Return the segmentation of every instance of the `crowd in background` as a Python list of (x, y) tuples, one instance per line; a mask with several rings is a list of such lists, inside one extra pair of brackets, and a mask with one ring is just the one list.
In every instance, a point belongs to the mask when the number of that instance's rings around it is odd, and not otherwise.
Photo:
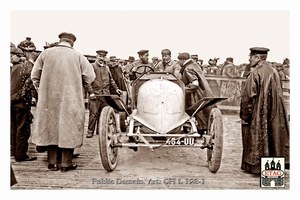
[[(147, 69), (145, 65), (143, 71), (139, 71), (140, 64), (147, 64), (152, 71), (158, 71), (171, 72), (185, 84), (185, 92), (191, 96), (187, 104), (193, 105), (205, 96), (213, 96), (209, 85), (204, 76), (217, 76), (235, 78), (248, 76), (249, 72), (260, 64), (268, 73), (261, 72), (257, 69), (255, 73), (267, 74), (279, 83), (278, 75), (272, 67), (276, 69), (281, 80), (289, 80), (289, 59), (285, 58), (282, 63), (270, 62), (263, 58), (262, 54), (267, 55), (267, 51), (259, 54), (252, 49), (249, 62), (238, 65), (234, 64), (234, 58), (228, 57), (222, 64), (218, 64), (219, 58), (209, 59), (207, 64), (196, 55), (191, 55), (186, 52), (179, 54), (177, 58), (171, 60), (171, 51), (167, 49), (162, 49), (162, 57), (153, 57), (148, 62), (149, 50), (141, 50), (137, 52), (140, 58), (136, 60), (133, 55), (125, 59), (120, 59), (115, 55), (107, 56), (108, 52), (104, 50), (97, 50), (95, 58), (84, 56), (72, 48), (77, 37), (69, 33), (60, 33), (60, 42), (44, 45), (44, 50), (52, 48), (46, 51), (39, 51), (29, 37), (17, 45), (10, 43), (11, 57), (11, 95), (11, 114), (12, 129), (11, 137), (11, 154), (17, 162), (37, 160), (35, 156), (27, 155), (28, 145), (28, 139), (30, 135), (30, 126), (32, 119), (30, 108), (32, 103), (31, 99), (36, 97), (39, 102), (36, 112), (36, 136), (35, 140), (37, 145), (48, 146), (48, 169), (55, 171), (59, 169), (58, 164), (60, 163), (62, 172), (76, 169), (78, 165), (71, 163), (74, 156), (74, 149), (82, 145), (82, 133), (84, 126), (84, 113), (82, 93), (82, 85), (87, 89), (90, 106), (89, 124), (87, 138), (93, 137), (94, 131), (98, 129), (99, 114), (106, 103), (100, 96), (104, 94), (116, 94), (121, 95), (126, 90), (130, 97), (130, 83)], [(198, 122), (198, 133), (202, 135), (207, 131), (207, 121), (211, 107), (195, 116)], [(251, 92), (254, 87), (249, 80), (258, 78), (252, 72), (245, 82)], [(227, 83), (220, 86), (226, 88), (235, 87), (235, 83), (231, 86)], [(253, 123), (245, 117), (245, 125)], [(280, 87), (280, 91), (273, 90), (275, 96), (282, 92)], [(251, 63), (253, 58), (258, 59), (255, 64)], [(20, 114), (23, 119), (24, 123), (20, 123)], [(72, 124), (81, 125), (79, 129)], [(245, 108), (250, 103), (245, 101)], [(57, 107), (57, 102), (64, 106)], [(273, 131), (265, 128), (264, 132)], [(274, 131), (278, 124), (274, 123)], [(54, 141), (49, 145), (50, 138)], [(284, 130), (287, 136), (289, 130)], [(247, 117), (252, 115), (246, 112)], [(265, 80), (271, 80), (267, 76)], [(283, 95), (279, 95), (280, 101)], [(251, 131), (247, 129), (247, 135)], [(279, 155), (282, 149), (278, 149)], [(268, 98), (264, 103), (269, 102)], [(70, 133), (70, 137), (65, 136)], [(43, 77), (41, 74), (43, 69)], [(59, 116), (63, 122), (59, 120)], [(281, 118), (278, 122), (282, 122)], [(277, 88), (271, 84), (272, 87)]]
[[(203, 60), (198, 58), (198, 54), (193, 54), (195, 55), (191, 55), (191, 59), (192, 59), (199, 64), (205, 76), (221, 76), (233, 78), (242, 77), (246, 77), (247, 72), (251, 71), (249, 63), (244, 63), (238, 64), (234, 63), (234, 57), (227, 57), (223, 63), (219, 63), (220, 59), (216, 57), (214, 58), (210, 58), (205, 64)], [(271, 65), (273, 67), (277, 70), (282, 80), (290, 80), (290, 58), (284, 58), (282, 63), (268, 61)], [(21, 49), (24, 53), (25, 57), (21, 58), (24, 62), (28, 56), (28, 52), (33, 52), (40, 53), (41, 51), (36, 49), (34, 42), (32, 42), (30, 37), (26, 37), (26, 40), (20, 42), (17, 47)], [(123, 70), (128, 65), (132, 63), (136, 60), (134, 56), (130, 56), (126, 59), (118, 58), (115, 54), (110, 57), (105, 58), (108, 65), (114, 64), (120, 66)], [(154, 67), (161, 63), (162, 59), (158, 57), (154, 56), (150, 60)], [(46, 42), (44, 49), (46, 49), (54, 46), (59, 42), (50, 43)], [(15, 46), (12, 42), (10, 46)], [(93, 59), (89, 61), (93, 63)]]

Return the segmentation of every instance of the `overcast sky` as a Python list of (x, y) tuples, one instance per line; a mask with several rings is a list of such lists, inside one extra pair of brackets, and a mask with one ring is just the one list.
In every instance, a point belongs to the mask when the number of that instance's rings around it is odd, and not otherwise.
[[(150, 58), (154, 56), (161, 57), (161, 50), (167, 48), (171, 50), (173, 58), (176, 59), (179, 52), (188, 52), (191, 54), (196, 54), (207, 63), (208, 59), (216, 57), (220, 58), (219, 62), (223, 62), (226, 57), (233, 57), (236, 64), (248, 62), (249, 47), (260, 46), (267, 47), (271, 49), (269, 56), (270, 61), (282, 62), (284, 58), (289, 58), (290, 50), (290, 30), (289, 11), (185, 11), (101, 11), (102, 10), (94, 11), (59, 11), (11, 11), (11, 42), (17, 45), (29, 35), (39, 50), (43, 50), (44, 42), (54, 42), (58, 41), (58, 34), (65, 31), (75, 34), (77, 38), (74, 48), (84, 54), (95, 55), (95, 51), (99, 49), (104, 49), (109, 52), (108, 56), (113, 55), (126, 59), (130, 56), (135, 56), (137, 59), (137, 51), (144, 49), (149, 49)], [(32, 24), (30, 28), (28, 23)]]

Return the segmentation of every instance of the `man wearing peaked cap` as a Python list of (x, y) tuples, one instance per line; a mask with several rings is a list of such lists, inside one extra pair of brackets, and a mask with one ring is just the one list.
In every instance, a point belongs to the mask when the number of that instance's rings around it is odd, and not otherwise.
[(156, 69), (158, 71), (162, 72), (166, 72), (173, 73), (177, 78), (181, 79), (181, 74), (179, 72), (181, 67), (180, 66), (176, 61), (172, 60), (171, 59), (171, 51), (168, 49), (163, 49), (161, 52), (162, 57), (162, 61), (157, 64)]
[(149, 52), (149, 50), (141, 50), (137, 52), (139, 54), (137, 55), (142, 55)]
[(271, 51), (267, 48), (263, 47), (253, 47), (251, 48), (250, 49), (250, 55), (263, 54), (268, 54), (268, 51)]
[(95, 52), (99, 55), (103, 55), (106, 56), (108, 52), (105, 50), (98, 50)]
[(95, 130), (98, 135), (99, 125), (99, 120), (100, 114), (103, 108), (108, 105), (104, 97), (98, 96), (99, 95), (107, 95), (111, 94), (111, 91), (121, 96), (122, 92), (117, 85), (112, 76), (110, 68), (107, 64), (106, 60), (106, 56), (108, 52), (105, 50), (97, 50), (96, 61), (91, 64), (93, 68), (96, 75), (95, 79), (92, 83), (88, 85), (87, 89), (89, 96), (89, 113), (88, 128), (86, 138), (92, 138), (94, 134)]
[(129, 69), (129, 77), (131, 80), (135, 80), (138, 77), (143, 73), (145, 72), (154, 71), (154, 68), (152, 63), (149, 63), (148, 59), (149, 55), (149, 50), (141, 50), (137, 52), (139, 56), (140, 59), (130, 64)]
[(65, 32), (60, 33), (58, 36), (61, 40), (62, 39), (64, 38), (72, 40), (74, 43), (76, 40), (76, 36), (74, 34)]
[[(72, 47), (76, 38), (73, 34), (66, 33), (59, 34), (60, 39), (58, 45), (41, 52), (34, 65), (31, 73), (31, 77), (34, 85), (38, 92), (38, 102), (36, 107), (34, 133), (31, 141), (40, 147), (47, 147), (48, 169), (55, 171), (59, 170), (58, 163), (61, 156), (61, 171), (64, 172), (77, 169), (77, 165), (72, 162), (75, 148), (80, 148), (83, 144), (83, 137), (85, 112), (83, 93), (84, 87), (94, 81), (95, 77), (95, 73), (87, 58), (77, 51), (75, 51)], [(59, 101), (59, 106), (57, 106)]]
[(289, 147), (290, 140), (288, 114), (285, 105), (281, 83), (277, 70), (272, 67), (267, 61), (268, 48), (259, 47), (250, 48), (249, 60), (251, 67), (255, 67), (248, 75), (241, 95), (240, 114), (242, 130), (242, 139), (243, 149), (241, 169), (250, 173), (259, 174), (260, 172), (260, 156), (281, 157), (285, 157), (285, 169), (289, 169)]
[(117, 60), (116, 56), (110, 56), (110, 61), (116, 61)]
[[(185, 85), (186, 101), (186, 108), (190, 107), (196, 103), (204, 97), (213, 97), (213, 94), (207, 81), (201, 68), (197, 63), (190, 59), (190, 54), (186, 52), (178, 54), (178, 62), (181, 66), (180, 72), (182, 76), (182, 80)], [(202, 135), (207, 132), (208, 124), (208, 119), (212, 108), (217, 107), (214, 105), (203, 109), (203, 110), (199, 111), (194, 115), (198, 123), (197, 127), (198, 133)]]

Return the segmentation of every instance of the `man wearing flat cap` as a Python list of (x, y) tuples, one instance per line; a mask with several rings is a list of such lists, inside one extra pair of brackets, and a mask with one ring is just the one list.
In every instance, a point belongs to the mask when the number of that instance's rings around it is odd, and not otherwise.
[(250, 65), (254, 68), (249, 74), (246, 80), (242, 92), (240, 108), (240, 117), (242, 120), (242, 137), (243, 149), (241, 169), (253, 174), (260, 173), (260, 160), (261, 156), (280, 157), (285, 157), (285, 169), (289, 169), (289, 125), (288, 116), (284, 101), (280, 78), (278, 73), (266, 60), (269, 49), (262, 47), (250, 48), (250, 53), (249, 57)]
[(59, 35), (59, 43), (56, 45), (41, 52), (34, 65), (32, 70), (31, 77), (34, 85), (38, 92), (38, 101), (36, 106), (36, 110), (34, 132), (32, 136), (32, 141), (38, 146), (47, 146), (48, 165), (48, 169), (56, 172), (59, 168), (59, 162), (61, 162), (61, 172), (66, 172), (77, 168), (77, 164), (72, 163), (74, 149), (83, 146), (84, 126), (85, 122), (84, 87), (94, 81), (95, 75), (93, 68), (86, 58), (80, 53), (73, 49), (73, 45), (76, 40), (75, 34), (64, 32)]
[[(204, 97), (213, 97), (213, 94), (203, 72), (198, 64), (190, 58), (190, 54), (185, 52), (178, 55), (178, 62), (181, 66), (180, 72), (182, 76), (182, 80), (185, 85), (186, 99), (186, 108), (190, 107), (196, 103)], [(211, 110), (215, 105), (206, 108), (196, 113), (195, 117), (198, 122), (198, 127), (197, 125), (198, 132), (202, 135), (206, 133), (208, 124), (209, 115)]]
[(130, 70), (129, 75), (130, 80), (134, 80), (142, 74), (146, 72), (154, 71), (154, 69), (153, 64), (148, 61), (149, 57), (149, 51), (147, 50), (141, 50), (137, 52), (139, 56), (140, 59), (132, 63), (129, 67)]
[[(108, 105), (104, 97), (95, 95), (105, 95), (110, 94), (111, 90), (114, 90), (115, 93), (120, 95), (123, 92), (119, 88), (114, 80), (109, 67), (106, 62), (107, 58), (106, 56), (108, 52), (105, 50), (97, 50), (96, 61), (92, 64), (96, 77), (94, 81), (89, 85), (88, 85), (87, 89), (89, 96), (89, 115), (88, 128), (86, 138), (92, 138), (96, 127), (96, 134), (98, 134), (99, 124), (98, 125), (100, 115), (103, 108)], [(115, 59), (115, 56), (111, 57), (111, 61)]]
[(177, 78), (181, 79), (181, 74), (179, 72), (181, 68), (181, 67), (176, 61), (172, 60), (171, 59), (171, 51), (168, 49), (163, 49), (161, 52), (162, 58), (162, 62), (159, 62), (157, 66), (156, 65), (156, 70), (162, 72), (166, 72), (173, 73)]

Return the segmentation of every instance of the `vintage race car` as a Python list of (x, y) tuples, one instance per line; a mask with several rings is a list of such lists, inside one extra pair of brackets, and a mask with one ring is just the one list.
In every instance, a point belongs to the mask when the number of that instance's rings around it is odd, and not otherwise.
[[(106, 99), (109, 105), (103, 108), (100, 116), (99, 125), (99, 143), (100, 155), (103, 167), (108, 171), (113, 171), (117, 165), (118, 148), (127, 147), (137, 151), (139, 147), (147, 147), (153, 150), (162, 147), (190, 147), (203, 149), (207, 149), (207, 158), (209, 170), (214, 173), (218, 171), (221, 163), (223, 143), (223, 129), (222, 114), (218, 108), (213, 108), (208, 119), (208, 129), (205, 135), (200, 135), (197, 131), (197, 122), (194, 116), (197, 112), (208, 106), (210, 106), (225, 99), (223, 98), (206, 97), (187, 109), (185, 109), (185, 84), (171, 73), (149, 71), (140, 75), (136, 80), (132, 82), (130, 95), (131, 102), (128, 104), (127, 98), (122, 98), (117, 95), (103, 95)], [(120, 141), (121, 136), (125, 136), (126, 141)]]

